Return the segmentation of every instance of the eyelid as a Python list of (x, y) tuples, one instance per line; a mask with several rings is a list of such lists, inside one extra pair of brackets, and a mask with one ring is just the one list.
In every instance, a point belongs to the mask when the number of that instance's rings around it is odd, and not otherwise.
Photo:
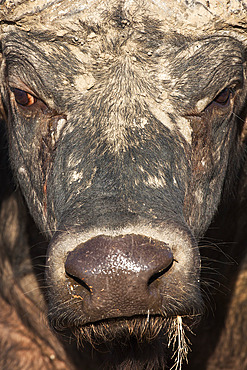
[(38, 95), (36, 91), (32, 89), (27, 85), (20, 79), (19, 78), (13, 79), (14, 78), (9, 78), (8, 82), (9, 88), (12, 92), (14, 88), (15, 89), (16, 89), (24, 91), (29, 94), (33, 95), (36, 99), (39, 99)]
[(17, 89), (22, 90), (36, 97), (37, 97), (37, 93), (29, 87), (29, 86), (22, 82), (22, 80), (18, 78), (16, 79), (9, 78), (8, 83), (10, 89)]

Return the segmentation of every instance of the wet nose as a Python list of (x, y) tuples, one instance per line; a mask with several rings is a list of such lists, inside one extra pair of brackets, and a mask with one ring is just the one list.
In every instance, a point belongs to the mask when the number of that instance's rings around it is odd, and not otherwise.
[(110, 317), (131, 316), (150, 313), (157, 313), (161, 312), (161, 300), (159, 286), (159, 281), (167, 274), (173, 263), (173, 255), (170, 249), (166, 243), (145, 236), (132, 234), (130, 235), (122, 235), (115, 237), (100, 235), (89, 240), (77, 246), (73, 251), (69, 252), (65, 264), (65, 270), (69, 281), (70, 293), (74, 296), (78, 297), (82, 299), (83, 311), (87, 312), (92, 321), (96, 321), (105, 318)]

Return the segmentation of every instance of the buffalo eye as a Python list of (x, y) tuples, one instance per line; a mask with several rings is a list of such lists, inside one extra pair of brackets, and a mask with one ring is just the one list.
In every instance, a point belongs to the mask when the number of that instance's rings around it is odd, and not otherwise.
[(230, 100), (231, 94), (231, 90), (230, 88), (226, 88), (224, 89), (215, 97), (214, 102), (222, 106), (224, 106), (228, 105)]
[(23, 90), (17, 88), (13, 88), (12, 90), (14, 94), (16, 102), (20, 105), (25, 107), (34, 105), (36, 103), (37, 99), (36, 97), (29, 93)]

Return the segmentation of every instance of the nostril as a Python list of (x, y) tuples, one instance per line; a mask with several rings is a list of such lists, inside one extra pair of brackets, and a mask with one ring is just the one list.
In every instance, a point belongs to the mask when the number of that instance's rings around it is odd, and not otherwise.
[(133, 316), (133, 312), (137, 314), (142, 314), (148, 311), (158, 313), (162, 310), (162, 297), (160, 293), (163, 280), (166, 280), (166, 275), (173, 275), (169, 273), (175, 261), (171, 248), (165, 242), (153, 239), (145, 236), (132, 234), (112, 236), (99, 235), (80, 244), (66, 256), (65, 265), (65, 270), (69, 291), (73, 297), (81, 297), (83, 301), (83, 310), (87, 311), (91, 319), (96, 321), (108, 316), (109, 310), (114, 317), (125, 316)]
[(69, 285), (76, 288), (76, 294), (81, 295), (86, 299), (90, 298), (90, 302), (96, 302), (94, 308), (104, 304), (108, 307), (106, 301), (117, 298), (118, 302), (121, 307), (125, 305), (124, 301), (129, 302), (138, 302), (145, 307), (150, 307), (160, 303), (157, 297), (156, 303), (152, 301), (155, 292), (158, 298), (158, 286), (160, 282), (170, 270), (175, 260), (171, 249), (165, 242), (139, 235), (128, 235), (113, 237), (100, 235), (85, 242), (78, 245), (75, 249), (68, 253), (65, 263), (65, 270)]
[(174, 260), (172, 260), (170, 264), (166, 267), (159, 271), (154, 273), (149, 279), (147, 283), (148, 286), (150, 286), (153, 282), (157, 280), (168, 272), (171, 268), (173, 264)]
[(66, 271), (66, 274), (69, 279), (72, 280), (73, 284), (74, 282), (76, 283), (80, 286), (84, 288), (90, 293), (92, 292), (92, 288), (88, 285), (81, 279), (76, 276), (75, 276), (71, 274)]

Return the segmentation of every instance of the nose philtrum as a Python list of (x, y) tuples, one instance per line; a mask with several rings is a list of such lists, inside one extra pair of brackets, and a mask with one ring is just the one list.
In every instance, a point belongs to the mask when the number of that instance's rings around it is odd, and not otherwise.
[(159, 281), (169, 270), (173, 262), (173, 255), (166, 243), (145, 236), (131, 234), (133, 235), (128, 235), (113, 237), (101, 235), (91, 239), (77, 246), (73, 251), (68, 254), (65, 264), (65, 271), (71, 282), (76, 288), (76, 294), (82, 297), (83, 303), (83, 309), (90, 312), (90, 317), (95, 320), (105, 317), (110, 310), (113, 316), (132, 316), (133, 314), (142, 314), (148, 311), (159, 312), (161, 309), (161, 300), (159, 288)]

